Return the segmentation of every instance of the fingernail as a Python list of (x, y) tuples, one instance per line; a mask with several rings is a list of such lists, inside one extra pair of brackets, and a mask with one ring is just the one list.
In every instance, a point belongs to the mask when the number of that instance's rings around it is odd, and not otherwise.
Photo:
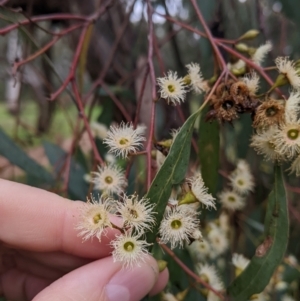
[(158, 276), (158, 268), (156, 263), (152, 258), (149, 261), (131, 269), (122, 269), (117, 272), (111, 279), (109, 283), (105, 287), (107, 297), (109, 301), (137, 301), (141, 300), (144, 296), (148, 294), (151, 289), (154, 285)]

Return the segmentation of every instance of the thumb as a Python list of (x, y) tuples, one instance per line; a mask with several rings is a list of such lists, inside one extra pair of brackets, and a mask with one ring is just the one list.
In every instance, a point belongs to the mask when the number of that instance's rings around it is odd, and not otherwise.
[(67, 300), (78, 301), (86, 300), (93, 301), (138, 301), (147, 295), (156, 282), (158, 275), (158, 267), (156, 262), (151, 256), (147, 256), (145, 262), (141, 263), (140, 267), (137, 266), (131, 269), (124, 269), (120, 263), (114, 263), (111, 256), (93, 262), (87, 265), (81, 267), (64, 276), (51, 284), (38, 294), (32, 301), (63, 301)]

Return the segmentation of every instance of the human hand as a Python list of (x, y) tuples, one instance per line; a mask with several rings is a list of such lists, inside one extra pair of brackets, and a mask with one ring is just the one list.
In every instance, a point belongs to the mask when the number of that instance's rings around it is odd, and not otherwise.
[(122, 263), (114, 263), (110, 254), (112, 250), (109, 243), (118, 232), (110, 229), (100, 242), (96, 239), (83, 243), (74, 228), (78, 222), (80, 210), (83, 203), (68, 200), (47, 191), (0, 179), (0, 294), (13, 301), (25, 300), (42, 301), (63, 301), (67, 300), (78, 301), (86, 300), (93, 301), (138, 301), (149, 293), (153, 295), (157, 293), (165, 287), (168, 277), (168, 270), (166, 269), (160, 274), (155, 260), (150, 256), (138, 267), (131, 269), (122, 269)]

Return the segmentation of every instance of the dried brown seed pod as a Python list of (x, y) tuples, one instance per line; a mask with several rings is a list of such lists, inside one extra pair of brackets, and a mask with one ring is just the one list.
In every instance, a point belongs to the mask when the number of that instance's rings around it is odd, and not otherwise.
[(284, 105), (277, 100), (271, 99), (269, 99), (261, 104), (261, 105), (257, 107), (255, 114), (254, 120), (252, 126), (256, 128), (269, 128), (270, 126), (277, 125), (279, 126), (283, 124), (285, 120), (285, 109)]

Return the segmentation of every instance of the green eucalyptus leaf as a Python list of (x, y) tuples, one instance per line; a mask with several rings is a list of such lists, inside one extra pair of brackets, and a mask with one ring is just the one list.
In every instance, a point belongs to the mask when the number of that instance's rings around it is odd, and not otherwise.
[(24, 151), (17, 145), (15, 143), (9, 136), (0, 129), (0, 155), (4, 157), (13, 164), (17, 166), (23, 170), (29, 175), (35, 178), (39, 179), (39, 183), (44, 182), (50, 184), (54, 183), (54, 179), (52, 175), (45, 169), (35, 161), (28, 156), (25, 151)]
[(184, 178), (189, 163), (191, 143), (192, 134), (195, 121), (199, 114), (199, 111), (198, 111), (189, 117), (181, 128), (170, 149), (169, 153), (160, 169), (156, 175), (146, 196), (153, 203), (155, 203), (154, 211), (157, 212), (156, 219), (156, 225), (152, 232), (147, 232), (147, 241), (150, 243), (154, 243), (156, 238), (157, 232), (165, 210), (172, 189), (172, 185), (179, 184)]
[(255, 255), (247, 267), (242, 273), (242, 274), (233, 281), (228, 288), (228, 294), (232, 297), (234, 301), (242, 301), (249, 300), (250, 296), (262, 292), (269, 282), (269, 281), (277, 267), (280, 263), (286, 250), (288, 240), (289, 226), (288, 214), (285, 190), (280, 166), (275, 166), (275, 180), (273, 189), (268, 198), (268, 206), (265, 221), (265, 235), (263, 243), (257, 247)]
[(219, 157), (220, 140), (219, 133), (219, 125), (217, 121), (213, 121), (212, 123), (205, 122), (204, 114), (208, 111), (208, 107), (203, 113), (202, 118), (200, 118), (199, 127), (199, 138), (198, 142), (199, 152), (199, 158), (201, 166), (201, 173), (205, 184), (208, 188), (210, 193), (215, 194), (217, 189), (218, 179)]
[[(88, 185), (84, 179), (85, 171), (83, 167), (71, 157), (69, 180), (68, 187), (68, 193), (72, 199), (76, 199), (85, 200), (88, 192)], [(45, 141), (43, 144), (46, 154), (51, 164), (55, 169), (58, 174), (59, 174), (61, 170), (64, 166), (65, 158), (66, 160), (67, 153), (58, 146), (49, 142)]]

